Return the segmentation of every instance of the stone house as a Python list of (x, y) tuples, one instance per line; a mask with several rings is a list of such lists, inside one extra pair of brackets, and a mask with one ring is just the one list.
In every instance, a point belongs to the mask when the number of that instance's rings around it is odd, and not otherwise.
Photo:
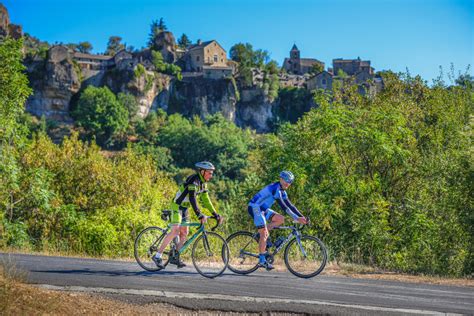
[(73, 55), (74, 60), (76, 61), (83, 70), (105, 70), (110, 68), (114, 66), (115, 64), (113, 56), (103, 55), (87, 54), (78, 52), (74, 52)]
[(290, 58), (285, 58), (283, 64), (282, 68), (288, 72), (288, 73), (293, 74), (302, 75), (308, 73), (312, 70), (313, 65), (318, 64), (324, 69), (325, 65), (324, 63), (316, 59), (310, 58), (300, 58), (300, 52), (295, 43), (290, 51)]
[(306, 81), (306, 88), (311, 91), (314, 90), (321, 89), (328, 90), (332, 90), (333, 76), (332, 74), (327, 71), (323, 71), (319, 73), (310, 78)]
[(191, 45), (181, 59), (180, 63), (179, 63), (182, 68), (183, 72), (193, 72), (202, 73), (203, 77), (211, 79), (220, 79), (233, 75), (234, 67), (228, 65), (227, 54), (224, 48), (215, 40), (203, 42), (199, 41), (196, 45)]
[(226, 52), (218, 42), (214, 40), (204, 42), (198, 41), (197, 45), (191, 45), (188, 49), (187, 53), (182, 57), (185, 59), (185, 63), (183, 71), (198, 72), (202, 72), (204, 66), (211, 67), (227, 67), (227, 59)]
[(129, 52), (128, 52), (124, 49), (122, 49), (113, 56), (113, 60), (116, 65), (124, 61), (133, 59), (133, 55)]
[(347, 75), (352, 76), (356, 75), (357, 73), (362, 72), (372, 75), (374, 74), (374, 69), (370, 65), (371, 62), (367, 60), (365, 62), (359, 58), (355, 59), (346, 59), (338, 58), (333, 60), (333, 71), (334, 75), (338, 75), (339, 70), (344, 71)]

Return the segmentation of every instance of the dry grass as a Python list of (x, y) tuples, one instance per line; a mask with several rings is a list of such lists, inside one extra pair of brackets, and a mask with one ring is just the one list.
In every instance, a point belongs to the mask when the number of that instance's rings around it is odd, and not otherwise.
[(463, 286), (474, 287), (474, 279), (470, 278), (450, 278), (419, 275), (413, 275), (391, 272), (363, 265), (349, 264), (330, 262), (326, 267), (322, 274), (346, 276), (354, 278), (367, 279), (390, 280), (395, 281), (415, 283), (422, 283), (444, 285)]
[(83, 315), (87, 314), (100, 315), (120, 315), (149, 314), (188, 314), (193, 312), (166, 304), (151, 304), (144, 306), (137, 306), (96, 296), (80, 293), (52, 291), (38, 288), (23, 283), (27, 278), (27, 273), (17, 268), (15, 263), (9, 256), (0, 263), (0, 315)]

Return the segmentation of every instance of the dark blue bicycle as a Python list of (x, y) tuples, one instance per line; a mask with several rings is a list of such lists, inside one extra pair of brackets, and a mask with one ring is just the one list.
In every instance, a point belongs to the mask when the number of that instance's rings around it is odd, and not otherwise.
[[(278, 238), (273, 246), (268, 249), (266, 260), (273, 264), (275, 255), (284, 249), (284, 261), (287, 268), (293, 275), (303, 278), (310, 278), (320, 274), (323, 270), (327, 262), (327, 251), (323, 242), (316, 237), (302, 234), (303, 229), (308, 225), (298, 225), (294, 226), (281, 226), (273, 230), (290, 230), (290, 234), (286, 237), (282, 236)], [(246, 231), (239, 231), (229, 236), (226, 241), (229, 248), (230, 254), (228, 268), (232, 271), (239, 274), (248, 274), (253, 272), (258, 269), (259, 253), (258, 246), (259, 234)]]

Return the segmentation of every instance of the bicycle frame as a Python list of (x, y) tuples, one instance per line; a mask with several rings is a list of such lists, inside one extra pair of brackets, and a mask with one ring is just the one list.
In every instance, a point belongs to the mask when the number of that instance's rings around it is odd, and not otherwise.
[[(292, 231), (291, 232), (285, 239), (273, 252), (274, 253), (270, 253), (271, 256), (274, 256), (280, 252), (292, 239), (294, 236), (297, 240), (298, 244), (304, 255), (306, 258), (306, 253), (301, 243), (301, 238), (300, 240), (301, 232), (294, 226), (279, 226), (281, 227), (276, 227), (273, 229), (281, 229), (286, 230), (291, 229)], [(241, 254), (243, 254), (254, 257), (258, 258), (260, 254), (255, 254), (245, 251), (241, 250)], [(255, 232), (254, 237), (258, 234), (256, 233)], [(243, 249), (244, 249), (248, 244), (243, 247)]]
[(304, 254), (305, 257), (307, 255), (306, 254), (301, 244), (301, 238), (300, 240), (301, 232), (294, 226), (279, 226), (281, 227), (276, 227), (273, 229), (280, 229), (285, 230), (289, 229), (293, 230), (291, 232), (286, 238), (271, 254), (273, 256), (279, 253), (292, 239), (294, 236), (297, 240), (298, 244), (300, 248)]
[[(184, 252), (200, 234), (205, 234), (206, 231), (204, 226), (200, 223), (195, 222), (191, 222), (189, 223), (183, 223), (179, 225), (181, 226), (194, 227), (199, 227), (197, 231), (193, 233), (193, 235), (189, 238), (186, 241), (183, 245), (177, 252), (180, 254)], [(164, 234), (161, 235), (162, 238), (157, 239), (154, 244), (159, 244), (164, 236), (166, 236), (169, 232), (169, 230), (175, 225), (168, 224)]]

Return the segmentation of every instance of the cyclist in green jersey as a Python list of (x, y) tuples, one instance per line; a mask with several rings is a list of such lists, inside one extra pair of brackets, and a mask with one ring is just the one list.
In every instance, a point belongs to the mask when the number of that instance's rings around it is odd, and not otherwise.
[[(162, 254), (164, 250), (175, 237), (179, 235), (179, 241), (176, 247), (178, 251), (186, 241), (189, 230), (189, 226), (181, 226), (181, 223), (189, 221), (188, 209), (190, 205), (203, 225), (207, 221), (207, 217), (202, 213), (197, 202), (198, 197), (202, 206), (212, 212), (213, 215), (221, 224), (224, 218), (217, 213), (209, 197), (207, 187), (207, 183), (212, 178), (215, 168), (213, 164), (206, 161), (196, 163), (197, 173), (190, 176), (186, 179), (185, 183), (181, 185), (171, 205), (171, 216), (170, 223), (173, 227), (163, 240), (156, 254), (152, 259), (159, 268), (165, 268), (162, 259)], [(187, 265), (179, 259), (179, 256), (170, 258), (170, 264), (176, 264), (179, 269)]]

